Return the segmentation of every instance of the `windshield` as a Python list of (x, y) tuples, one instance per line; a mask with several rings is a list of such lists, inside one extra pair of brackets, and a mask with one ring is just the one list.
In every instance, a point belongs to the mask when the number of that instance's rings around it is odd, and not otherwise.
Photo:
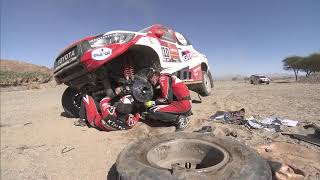
[(140, 30), (138, 32), (142, 33), (146, 33), (150, 30), (151, 26), (148, 27)]
[(260, 78), (267, 78), (264, 76), (257, 76)]
[(111, 40), (112, 36), (106, 36), (100, 35), (95, 38), (91, 40), (89, 40), (89, 43), (91, 47), (97, 47), (102, 46), (111, 42)]
[(117, 43), (125, 43), (132, 40), (135, 34), (133, 33), (112, 33), (114, 34), (100, 35), (99, 35), (93, 39), (88, 41), (91, 47), (95, 48), (96, 47), (100, 47), (106, 45)]

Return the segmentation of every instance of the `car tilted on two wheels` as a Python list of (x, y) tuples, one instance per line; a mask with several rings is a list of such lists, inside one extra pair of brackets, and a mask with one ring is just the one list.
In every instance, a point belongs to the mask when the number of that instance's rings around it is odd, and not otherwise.
[(69, 46), (56, 58), (54, 65), (54, 77), (58, 84), (65, 83), (68, 87), (63, 94), (62, 103), (65, 110), (69, 116), (78, 117), (79, 105), (82, 94), (88, 94), (97, 97), (103, 93), (105, 88), (105, 81), (116, 82), (122, 79), (127, 80), (141, 70), (149, 67), (160, 68), (162, 69), (161, 73), (175, 75), (186, 83), (190, 89), (194, 90), (204, 96), (210, 95), (213, 84), (209, 66), (206, 56), (198, 52), (182, 34), (162, 25), (157, 24), (136, 32), (128, 31), (111, 31), (100, 35), (87, 37)]

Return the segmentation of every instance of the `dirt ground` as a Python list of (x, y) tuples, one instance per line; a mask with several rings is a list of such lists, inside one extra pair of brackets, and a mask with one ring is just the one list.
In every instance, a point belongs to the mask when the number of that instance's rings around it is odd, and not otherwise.
[[(60, 103), (65, 86), (49, 87), (24, 91), (1, 92), (1, 179), (107, 179), (108, 174), (112, 177), (110, 169), (115, 162), (118, 154), (126, 145), (134, 140), (167, 132), (174, 132), (174, 127), (151, 127), (141, 122), (131, 130), (112, 132), (102, 132), (86, 127), (77, 127), (72, 124), (76, 119), (63, 117), (63, 110)], [(215, 129), (213, 134), (242, 142), (254, 148), (260, 145), (272, 142), (287, 142), (299, 145), (320, 152), (319, 147), (284, 136), (279, 133), (273, 133), (262, 130), (250, 130), (241, 125), (224, 124), (208, 121), (208, 117), (219, 110), (238, 110), (245, 107), (246, 115), (258, 115), (268, 117), (273, 115), (300, 121), (299, 126), (309, 122), (320, 123), (320, 84), (284, 83), (272, 83), (268, 85), (252, 85), (241, 82), (223, 81), (217, 81), (215, 84), (214, 93), (209, 97), (202, 98), (203, 102), (199, 104), (193, 104), (193, 116), (191, 116), (191, 124), (186, 131), (192, 131), (200, 128), (204, 125), (210, 125)], [(308, 178), (315, 179), (320, 178), (320, 169), (309, 169)], [(293, 128), (284, 128), (285, 131), (294, 132), (298, 127)], [(196, 94), (192, 93), (193, 98), (197, 99)]]

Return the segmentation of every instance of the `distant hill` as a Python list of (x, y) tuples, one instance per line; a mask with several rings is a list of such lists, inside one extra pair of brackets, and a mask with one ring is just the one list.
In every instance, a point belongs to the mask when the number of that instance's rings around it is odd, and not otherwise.
[(15, 86), (26, 85), (34, 83), (38, 83), (39, 84), (48, 82), (53, 79), (52, 78), (52, 70), (44, 66), (40, 66), (25, 62), (21, 61), (13, 60), (0, 60), (0, 87)]
[(13, 60), (0, 60), (0, 69), (4, 71), (8, 71), (25, 72), (35, 72), (33, 71), (47, 72), (51, 73), (52, 71), (48, 67), (35, 65), (33, 64), (21, 61)]

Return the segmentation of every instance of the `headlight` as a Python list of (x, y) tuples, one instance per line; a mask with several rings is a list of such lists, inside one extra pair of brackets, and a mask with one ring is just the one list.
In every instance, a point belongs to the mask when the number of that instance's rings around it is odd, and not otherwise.
[(94, 47), (99, 47), (111, 44), (120, 43), (126, 43), (133, 39), (133, 38), (135, 34), (133, 33), (115, 33), (111, 34), (105, 35), (100, 35), (91, 40), (88, 41), (91, 47), (96, 48)]

